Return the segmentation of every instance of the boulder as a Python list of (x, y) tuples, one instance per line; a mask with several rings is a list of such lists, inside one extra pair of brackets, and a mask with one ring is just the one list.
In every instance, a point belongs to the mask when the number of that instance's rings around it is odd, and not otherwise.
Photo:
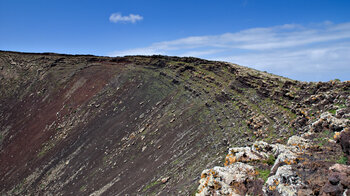
[(292, 166), (290, 165), (285, 165), (278, 168), (276, 174), (268, 178), (263, 188), (263, 191), (265, 195), (276, 195), (276, 192), (281, 195), (288, 196), (296, 196), (298, 193), (299, 188), (303, 186), (303, 184), (300, 177), (292, 170)]
[(323, 130), (324, 128), (328, 128), (333, 131), (340, 131), (343, 129), (350, 126), (350, 120), (342, 118), (339, 119), (335, 117), (330, 113), (328, 112), (326, 112), (321, 114), (320, 118), (311, 125), (314, 132), (319, 132)]
[(253, 188), (253, 186), (257, 187), (262, 186), (263, 182), (256, 179), (255, 177), (257, 173), (253, 167), (247, 164), (238, 162), (231, 165), (224, 167), (215, 167), (212, 169), (207, 169), (202, 172), (200, 182), (196, 196), (213, 195), (245, 195), (249, 190)]
[(347, 128), (342, 131), (335, 134), (335, 138), (334, 138), (339, 144), (340, 142), (341, 147), (343, 152), (349, 156), (350, 154), (350, 128)]
[(350, 193), (348, 190), (350, 187), (350, 166), (341, 164), (335, 164), (329, 168), (329, 172), (328, 179), (327, 183), (323, 186), (321, 191), (321, 195), (340, 195), (338, 196), (345, 195), (349, 195)]

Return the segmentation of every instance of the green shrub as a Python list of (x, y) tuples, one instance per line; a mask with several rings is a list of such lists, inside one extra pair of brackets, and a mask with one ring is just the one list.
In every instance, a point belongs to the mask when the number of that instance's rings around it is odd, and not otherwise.
[(161, 183), (159, 182), (161, 181), (155, 181), (145, 186), (142, 191), (144, 192), (145, 191)]
[(270, 174), (270, 170), (268, 169), (257, 169), (258, 173), (259, 171), (258, 177), (264, 180), (264, 182), (266, 182)]
[(263, 160), (263, 163), (265, 163), (271, 166), (272, 165), (273, 165), (276, 159), (275, 158), (273, 155), (271, 155), (267, 158), (269, 159)]
[(343, 156), (335, 162), (339, 163), (337, 164), (346, 164), (348, 160), (349, 159), (345, 156)]
[(336, 114), (336, 110), (334, 109), (332, 109), (328, 111), (330, 113), (335, 115)]

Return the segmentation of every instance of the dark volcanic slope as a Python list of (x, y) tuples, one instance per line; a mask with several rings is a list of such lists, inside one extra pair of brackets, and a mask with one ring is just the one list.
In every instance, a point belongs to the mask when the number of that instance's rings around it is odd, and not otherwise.
[[(118, 58), (48, 54), (30, 54), (7, 52), (0, 52), (0, 193), (12, 195), (30, 194), (35, 195), (110, 195), (141, 194), (148, 195), (157, 193), (179, 195), (187, 195), (195, 192), (201, 170), (220, 164), (224, 159), (229, 146), (241, 146), (249, 144), (257, 139), (273, 142), (278, 139), (284, 142), (289, 136), (304, 131), (304, 125), (318, 117), (320, 111), (332, 110), (334, 106), (333, 102), (344, 104), (349, 94), (350, 82), (303, 83), (228, 63), (209, 61), (193, 58), (154, 56), (149, 57), (137, 56)], [(160, 179), (169, 177), (168, 183), (161, 183)]]

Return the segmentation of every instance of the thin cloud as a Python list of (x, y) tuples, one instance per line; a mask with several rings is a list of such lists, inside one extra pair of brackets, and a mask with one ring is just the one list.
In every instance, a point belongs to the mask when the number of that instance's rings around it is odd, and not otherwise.
[(255, 69), (262, 70), (299, 80), (310, 81), (325, 81), (337, 78), (344, 80), (349, 80), (350, 68), (349, 61), (350, 63), (350, 42), (346, 42), (344, 43), (340, 43), (329, 45), (327, 44), (323, 46), (300, 48), (291, 48), (279, 50), (251, 52), (244, 54), (222, 56), (213, 58), (213, 59), (218, 60), (232, 62), (247, 66), (254, 67)]
[(109, 55), (110, 56), (119, 56), (136, 55), (152, 55), (156, 54), (165, 55), (165, 53), (160, 52), (152, 48), (138, 48), (129, 50), (121, 51), (116, 51)]
[(235, 33), (227, 33), (219, 35), (209, 36), (193, 36), (170, 41), (159, 42), (155, 43), (150, 46), (143, 48), (144, 51), (147, 48), (156, 51), (164, 51), (161, 53), (166, 53), (177, 50), (186, 49), (192, 49), (204, 47), (223, 48), (230, 49), (234, 48), (238, 49), (255, 50), (263, 50), (272, 49), (287, 48), (312, 44), (333, 41), (350, 38), (350, 23), (346, 23), (334, 25), (327, 22), (322, 25), (315, 25), (315, 28), (305, 27), (300, 25), (290, 24), (266, 28), (254, 28), (245, 30)]
[(179, 39), (154, 43), (149, 46), (141, 48), (137, 48), (125, 51), (120, 51), (112, 52), (109, 56), (115, 56), (141, 54), (148, 55), (155, 54), (159, 54), (183, 56), (192, 56), (215, 60), (223, 60), (248, 66), (258, 69), (267, 71), (295, 79), (313, 81), (321, 80), (323, 81), (333, 79), (337, 77), (343, 80), (349, 80), (350, 70), (350, 32), (350, 23), (335, 24), (329, 21), (326, 21), (322, 23), (306, 25), (294, 24), (286, 24), (278, 26), (259, 28), (253, 28), (231, 33), (226, 33), (218, 35), (196, 36), (186, 37)]
[(117, 23), (137, 23), (135, 22), (143, 20), (143, 17), (137, 14), (136, 15), (134, 14), (129, 14), (128, 16), (124, 16), (120, 13), (114, 13), (112, 14), (111, 14), (109, 18), (110, 22)]
[(180, 54), (179, 56), (201, 56), (215, 54), (223, 51), (224, 50), (213, 49), (211, 50), (195, 51), (191, 51)]

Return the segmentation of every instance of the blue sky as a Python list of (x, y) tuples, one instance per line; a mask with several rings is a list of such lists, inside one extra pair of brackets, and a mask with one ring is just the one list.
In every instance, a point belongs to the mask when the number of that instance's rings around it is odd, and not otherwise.
[(84, 0), (0, 0), (0, 50), (6, 50), (28, 52), (51, 52), (75, 54), (89, 54), (109, 56), (117, 56), (139, 54), (147, 55), (158, 54), (184, 56), (193, 56), (207, 59), (227, 61), (288, 77), (294, 79), (306, 81), (326, 81), (337, 78), (343, 80), (350, 80), (350, 1), (344, 0), (205, 0), (179, 0), (175, 1), (155, 0), (102, 0), (96, 1)]

